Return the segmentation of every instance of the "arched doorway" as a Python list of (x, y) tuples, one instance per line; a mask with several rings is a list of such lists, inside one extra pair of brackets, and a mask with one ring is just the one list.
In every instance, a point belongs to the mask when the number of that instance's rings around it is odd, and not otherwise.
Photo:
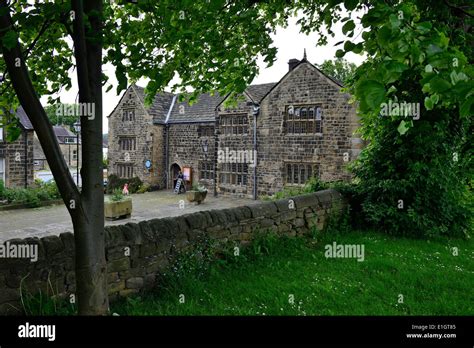
[(172, 189), (174, 189), (176, 185), (176, 179), (178, 175), (181, 170), (181, 168), (177, 163), (173, 163), (170, 168), (170, 179), (169, 184)]

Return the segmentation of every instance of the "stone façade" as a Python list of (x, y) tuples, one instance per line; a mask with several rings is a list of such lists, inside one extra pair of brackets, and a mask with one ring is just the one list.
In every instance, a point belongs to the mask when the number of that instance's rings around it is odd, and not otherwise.
[[(273, 194), (294, 183), (288, 176), (288, 165), (300, 176), (298, 166), (310, 165), (314, 175), (324, 181), (347, 180), (351, 177), (346, 168), (349, 163), (357, 157), (363, 145), (356, 133), (359, 124), (355, 105), (349, 103), (350, 96), (341, 92), (342, 85), (324, 74), (305, 59), (291, 63), (289, 72), (277, 83), (249, 86), (238, 102), (229, 107), (224, 96), (202, 94), (195, 104), (190, 105), (185, 102), (180, 102), (178, 96), (166, 92), (158, 94), (151, 106), (145, 106), (143, 88), (133, 85), (129, 87), (114, 110), (109, 116), (109, 173), (124, 176), (123, 166), (133, 166), (133, 174), (148, 184), (162, 188), (171, 188), (178, 169), (191, 167), (192, 183), (199, 183), (220, 194), (231, 194), (246, 197), (255, 197)], [(322, 111), (322, 133), (291, 134), (287, 131), (286, 116), (290, 107), (307, 108), (317, 105)], [(234, 167), (222, 161), (218, 155), (227, 150), (257, 152), (257, 165), (245, 167), (245, 177), (233, 174)], [(245, 130), (240, 134), (230, 134), (226, 130), (226, 119), (238, 116), (245, 119)], [(136, 138), (134, 150), (125, 150), (119, 145), (123, 137)], [(134, 110), (134, 120), (124, 120), (123, 113), (127, 110)], [(151, 168), (147, 169), (144, 163), (148, 160), (152, 162)]]
[(17, 115), (19, 122), (21, 131), (20, 135), (15, 141), (9, 142), (6, 141), (6, 132), (2, 130), (2, 137), (0, 137), (0, 180), (3, 180), (6, 187), (16, 188), (25, 188), (33, 185), (34, 181), (33, 152), (33, 145), (34, 133), (33, 128), (22, 107), (17, 110)]

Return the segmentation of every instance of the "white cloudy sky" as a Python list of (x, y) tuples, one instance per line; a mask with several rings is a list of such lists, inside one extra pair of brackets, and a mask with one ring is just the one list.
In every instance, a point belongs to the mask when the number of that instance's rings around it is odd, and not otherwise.
[[(273, 66), (266, 68), (265, 63), (261, 59), (259, 63), (260, 73), (252, 83), (259, 83), (276, 82), (287, 72), (289, 59), (293, 58), (302, 59), (304, 49), (306, 49), (308, 60), (315, 64), (319, 64), (328, 59), (334, 59), (336, 50), (340, 47), (335, 47), (334, 44), (344, 39), (340, 29), (341, 25), (337, 27), (335, 38), (330, 38), (328, 45), (316, 47), (318, 37), (318, 33), (313, 33), (308, 36), (299, 32), (299, 28), (296, 24), (296, 19), (292, 20), (287, 28), (279, 28), (273, 37), (275, 46), (278, 48), (277, 58)], [(105, 87), (103, 96), (104, 106), (104, 115), (103, 128), (104, 133), (108, 133), (108, 121), (107, 117), (114, 108), (122, 95), (117, 96), (115, 91), (116, 81), (113, 67), (105, 64), (104, 69), (106, 75), (109, 76), (109, 81), (115, 86), (107, 93), (105, 93)], [(77, 81), (75, 73), (73, 75), (73, 88), (68, 91), (61, 92), (61, 101), (65, 103), (75, 103), (77, 95)], [(345, 58), (349, 61), (358, 65), (365, 59), (360, 55), (349, 53)], [(138, 84), (142, 86), (146, 85), (146, 81), (140, 81)], [(42, 98), (42, 101), (45, 105), (47, 98)], [(356, 27), (356, 36), (360, 29)]]

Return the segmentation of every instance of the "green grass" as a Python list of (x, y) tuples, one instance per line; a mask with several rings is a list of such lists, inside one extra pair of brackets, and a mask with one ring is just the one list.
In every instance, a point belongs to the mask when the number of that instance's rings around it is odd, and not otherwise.
[[(165, 276), (159, 289), (140, 297), (129, 298), (112, 305), (111, 311), (123, 315), (470, 315), (474, 314), (474, 280), (473, 241), (443, 239), (436, 241), (416, 240), (390, 237), (372, 232), (353, 232), (348, 234), (327, 234), (315, 244), (315, 239), (289, 238), (272, 239), (263, 238), (237, 256), (229, 255), (225, 258), (202, 266), (186, 261), (192, 270), (187, 272), (181, 270)], [(359, 262), (355, 259), (325, 259), (323, 246), (334, 241), (340, 244), (363, 244), (365, 248), (365, 261)], [(452, 247), (458, 247), (459, 256), (453, 256)], [(398, 303), (400, 293), (405, 303)], [(294, 304), (289, 301), (290, 295), (294, 295)], [(180, 295), (184, 295), (184, 303), (180, 303)]]

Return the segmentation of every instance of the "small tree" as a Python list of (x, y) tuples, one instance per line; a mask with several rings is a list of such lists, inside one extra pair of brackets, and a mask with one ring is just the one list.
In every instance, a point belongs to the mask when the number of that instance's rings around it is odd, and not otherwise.
[(358, 67), (353, 63), (351, 63), (346, 60), (342, 58), (337, 58), (334, 60), (326, 60), (321, 64), (317, 67), (326, 74), (343, 83), (344, 84), (349, 84), (350, 80), (354, 75), (355, 69)]
[[(181, 81), (173, 86), (174, 90), (183, 92), (188, 85), (194, 88), (191, 101), (201, 92), (216, 90), (223, 93), (241, 93), (257, 74), (257, 57), (260, 53), (270, 65), (275, 59), (276, 49), (271, 46), (271, 35), (278, 24), (284, 24), (288, 14), (285, 2), (267, 4), (254, 1), (142, 1), (134, 3), (94, 0), (49, 1), (41, 3), (24, 0), (14, 1), (0, 0), (0, 70), (5, 72), (0, 93), (0, 109), (4, 111), (9, 136), (18, 134), (18, 126), (7, 111), (21, 104), (34, 127), (74, 226), (76, 279), (79, 313), (91, 315), (107, 314), (108, 308), (106, 265), (104, 251), (104, 218), (102, 132), (102, 86), (107, 83), (107, 77), (103, 74), (102, 65), (105, 61), (114, 65), (118, 81), (117, 94), (126, 89), (129, 82), (145, 77), (149, 79), (146, 101), (150, 103), (156, 94), (168, 85), (175, 75), (179, 75)], [(82, 192), (75, 186), (59, 147), (49, 118), (39, 100), (39, 96), (50, 95), (71, 87), (71, 69), (77, 72), (80, 105), (94, 106), (95, 113), (81, 118), (82, 158)], [(50, 98), (52, 104), (59, 100)]]

